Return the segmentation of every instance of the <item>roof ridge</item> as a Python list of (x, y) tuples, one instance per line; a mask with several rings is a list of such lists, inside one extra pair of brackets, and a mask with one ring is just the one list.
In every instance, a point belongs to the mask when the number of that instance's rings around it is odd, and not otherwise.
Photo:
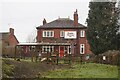
[(72, 20), (69, 18), (59, 18), (56, 20)]
[(0, 32), (0, 34), (9, 34), (9, 32)]
[[(51, 28), (49, 27), (56, 28), (72, 28), (73, 27), (74, 29), (74, 20), (73, 20), (69, 18), (59, 18), (57, 19), (56, 19), (43, 25), (37, 27), (37, 29), (42, 28)], [(78, 22), (78, 27), (85, 27), (85, 26), (79, 23)]]

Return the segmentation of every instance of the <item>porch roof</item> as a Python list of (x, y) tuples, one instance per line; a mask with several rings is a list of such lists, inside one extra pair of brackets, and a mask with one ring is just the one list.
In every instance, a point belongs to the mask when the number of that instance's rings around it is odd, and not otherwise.
[(48, 43), (42, 42), (40, 43), (20, 43), (16, 45), (19, 46), (63, 46), (61, 45), (65, 46), (68, 46), (73, 44), (71, 43)]

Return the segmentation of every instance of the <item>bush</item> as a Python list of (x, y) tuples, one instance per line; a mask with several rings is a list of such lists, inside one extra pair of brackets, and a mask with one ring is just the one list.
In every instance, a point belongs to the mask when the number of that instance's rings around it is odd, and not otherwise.
[(3, 64), (2, 68), (3, 66), (2, 70), (3, 78), (9, 78), (14, 75), (14, 70), (15, 66), (13, 65), (6, 64), (5, 62), (1, 63)]
[[(94, 61), (98, 63), (108, 64), (115, 65), (120, 65), (120, 51), (112, 50), (110, 50), (102, 54), (100, 54), (97, 56), (96, 56)], [(105, 60), (103, 60), (103, 56), (105, 56)]]

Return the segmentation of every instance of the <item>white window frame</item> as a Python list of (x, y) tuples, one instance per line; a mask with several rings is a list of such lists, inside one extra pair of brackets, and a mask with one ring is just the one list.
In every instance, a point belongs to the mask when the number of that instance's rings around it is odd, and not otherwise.
[(52, 46), (52, 51), (50, 52), (54, 52), (54, 46)]
[(64, 37), (64, 31), (62, 31), (64, 30), (60, 31), (60, 37)]
[[(85, 54), (85, 44), (80, 44), (80, 54)], [(82, 53), (82, 49), (83, 47), (83, 51)]]
[(46, 37), (45, 33), (46, 35), (46, 31), (43, 31), (42, 33), (43, 35), (41, 36)]
[(71, 46), (68, 46), (67, 49), (67, 53), (70, 54), (71, 54)]
[(50, 35), (50, 31), (46, 31), (47, 35), (46, 33), (46, 37), (49, 37)]
[[(54, 46), (42, 46), (42, 53), (51, 52), (54, 52)], [(52, 47), (52, 51), (51, 50)], [(44, 48), (45, 48), (45, 49), (44, 50)]]
[(54, 31), (47, 31), (49, 30), (45, 31), (42, 32), (44, 38), (45, 37), (54, 37)]
[(81, 30), (80, 33), (80, 37), (85, 37), (85, 30)]

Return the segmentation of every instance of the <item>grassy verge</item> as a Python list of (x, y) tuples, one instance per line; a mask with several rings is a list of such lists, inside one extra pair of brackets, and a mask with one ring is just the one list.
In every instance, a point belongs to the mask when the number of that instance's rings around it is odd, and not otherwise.
[(103, 64), (88, 63), (84, 64), (81, 64), (83, 65), (77, 64), (72, 65), (72, 67), (68, 69), (59, 69), (52, 71), (50, 71), (46, 72), (44, 76), (48, 78), (118, 78), (118, 67), (116, 66), (107, 65)]
[(6, 64), (5, 61), (2, 61), (2, 73), (5, 73), (1, 75), (3, 76), (1, 77), (11, 78), (12, 75), (13, 77), (14, 71), (15, 66), (10, 64)]

